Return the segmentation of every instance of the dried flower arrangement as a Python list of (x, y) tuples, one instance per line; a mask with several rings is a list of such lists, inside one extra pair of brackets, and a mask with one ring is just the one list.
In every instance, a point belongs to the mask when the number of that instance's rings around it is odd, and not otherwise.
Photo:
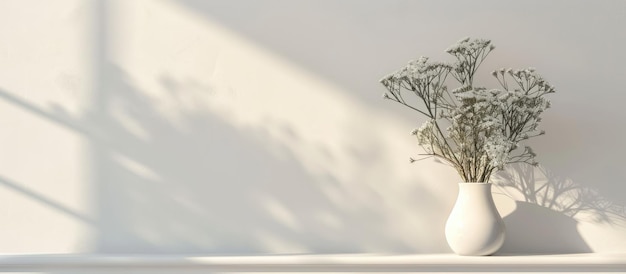
[[(521, 146), (520, 142), (546, 133), (538, 129), (541, 114), (551, 105), (544, 95), (555, 92), (554, 88), (532, 68), (522, 70), (502, 69), (491, 72), (501, 85), (500, 89), (488, 89), (474, 85), (474, 76), (480, 66), (491, 51), (495, 49), (490, 40), (464, 38), (445, 51), (456, 58), (456, 63), (432, 62), (426, 57), (411, 61), (405, 67), (379, 80), (387, 89), (384, 98), (397, 102), (425, 116), (429, 119), (412, 132), (426, 152), (425, 157), (438, 157), (453, 166), (465, 182), (489, 182), (493, 172), (504, 168), (506, 164), (522, 162), (537, 165), (534, 151), (528, 146)], [(447, 89), (450, 75), (460, 86), (451, 90)], [(408, 96), (417, 96), (420, 100), (407, 100)]]

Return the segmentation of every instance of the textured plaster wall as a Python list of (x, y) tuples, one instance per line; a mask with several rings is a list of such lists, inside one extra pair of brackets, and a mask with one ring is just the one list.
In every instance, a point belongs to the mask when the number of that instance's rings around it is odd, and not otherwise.
[(494, 87), (488, 73), (499, 67), (534, 67), (558, 88), (543, 122), (548, 134), (532, 142), (542, 164), (538, 169), (517, 165), (500, 174), (494, 189), (497, 205), (505, 219), (509, 234), (502, 253), (626, 252), (626, 175), (623, 171), (626, 133), (623, 87), (626, 38), (626, 1), (296, 1), (106, 0), (0, 1), (0, 253), (188, 253), (215, 254), (387, 252), (448, 253), (442, 228), (456, 197), (459, 178), (450, 168), (430, 160), (409, 164), (407, 159), (421, 152), (409, 134), (424, 118), (381, 99), (383, 88), (376, 80), (421, 55), (450, 61), (442, 50), (464, 36), (491, 38), (497, 48), (483, 65), (479, 82)]

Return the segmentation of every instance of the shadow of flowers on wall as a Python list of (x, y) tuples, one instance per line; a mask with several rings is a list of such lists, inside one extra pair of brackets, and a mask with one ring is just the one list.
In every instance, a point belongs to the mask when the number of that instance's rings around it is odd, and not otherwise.
[(495, 183), (499, 191), (516, 201), (516, 208), (512, 213), (504, 217), (507, 228), (507, 236), (500, 253), (583, 253), (592, 251), (578, 231), (578, 225), (582, 222), (602, 223), (619, 226), (626, 220), (625, 208), (605, 198), (593, 189), (577, 184), (573, 180), (560, 176), (541, 166), (535, 167), (523, 164), (516, 164), (501, 172), (496, 176)]

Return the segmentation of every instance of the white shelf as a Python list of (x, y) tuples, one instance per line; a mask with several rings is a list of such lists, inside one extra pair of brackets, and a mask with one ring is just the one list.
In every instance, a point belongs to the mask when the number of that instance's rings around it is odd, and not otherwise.
[(467, 257), (449, 254), (417, 255), (386, 255), (364, 254), (342, 255), (277, 255), (255, 256), (216, 256), (194, 257), (181, 256), (97, 255), (0, 255), (0, 272), (15, 271), (50, 271), (73, 270), (101, 271), (146, 270), (154, 269), (165, 270), (175, 273), (182, 271), (194, 270), (228, 272), (423, 272), (547, 272), (626, 272), (626, 254), (584, 254), (505, 256)]

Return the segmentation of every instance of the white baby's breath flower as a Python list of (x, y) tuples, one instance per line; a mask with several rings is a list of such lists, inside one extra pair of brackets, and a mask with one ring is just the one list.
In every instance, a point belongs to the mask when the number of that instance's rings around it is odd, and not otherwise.
[(504, 166), (507, 162), (511, 148), (513, 147), (513, 143), (504, 136), (500, 135), (495, 135), (490, 138), (487, 141), (484, 148), (487, 154), (491, 161), (491, 165), (499, 169), (503, 169)]

